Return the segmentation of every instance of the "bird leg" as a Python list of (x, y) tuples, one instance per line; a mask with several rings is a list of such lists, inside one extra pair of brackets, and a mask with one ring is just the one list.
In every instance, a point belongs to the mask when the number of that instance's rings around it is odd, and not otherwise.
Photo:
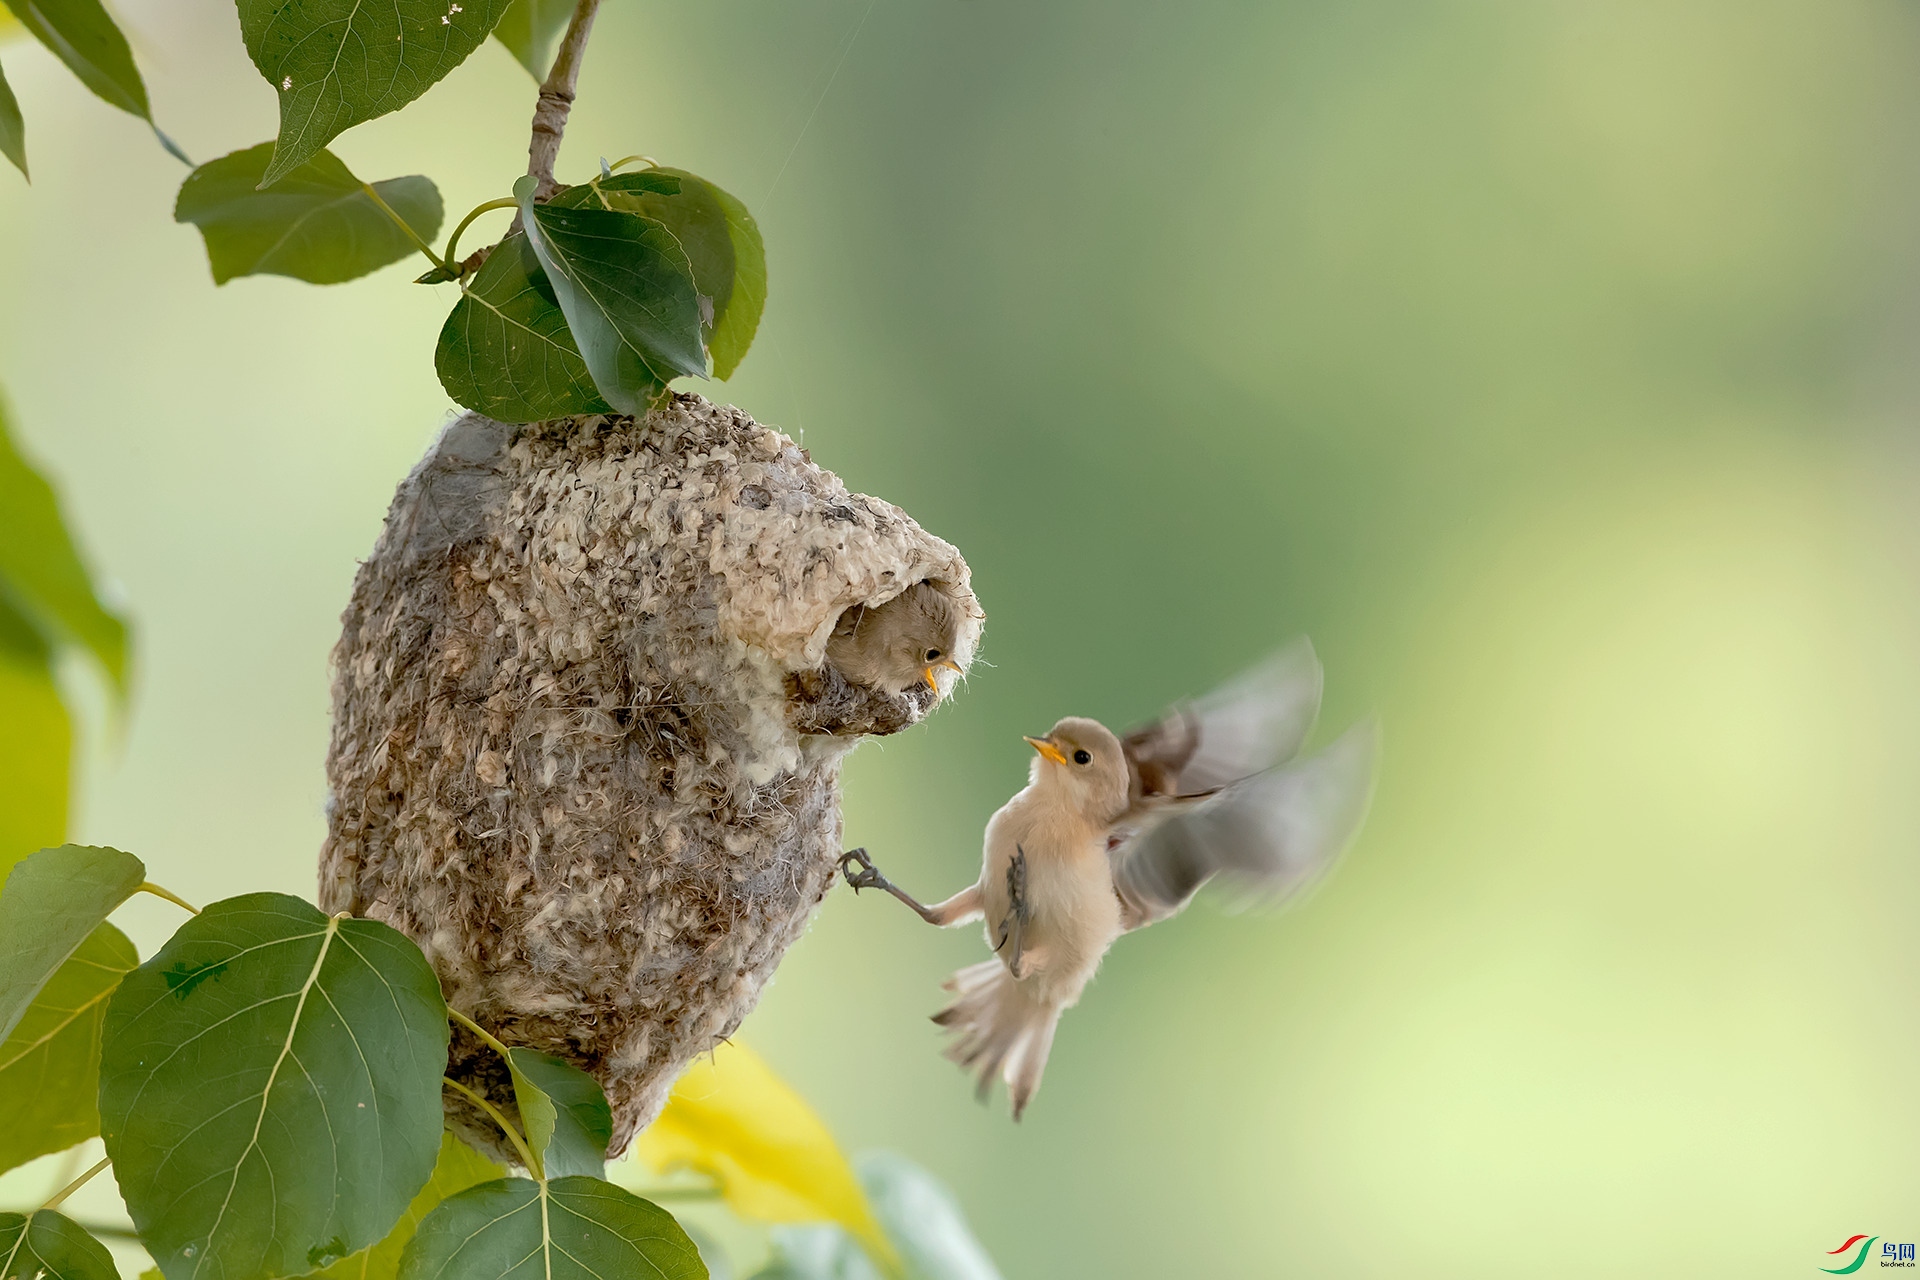
[[(857, 892), (866, 888), (879, 888), (895, 897), (917, 913), (923, 920), (936, 925), (943, 925), (948, 922), (938, 913), (890, 882), (878, 871), (864, 847), (845, 852), (837, 862), (848, 884)], [(852, 870), (853, 863), (859, 864), (860, 870)]]

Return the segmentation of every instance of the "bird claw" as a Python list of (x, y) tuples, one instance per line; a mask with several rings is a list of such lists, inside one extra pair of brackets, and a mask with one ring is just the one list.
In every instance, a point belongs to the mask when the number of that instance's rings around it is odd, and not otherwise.
[[(890, 883), (878, 871), (864, 847), (845, 852), (838, 860), (839, 868), (848, 884), (857, 892), (866, 888), (892, 889)], [(860, 868), (857, 872), (851, 867), (856, 862)]]

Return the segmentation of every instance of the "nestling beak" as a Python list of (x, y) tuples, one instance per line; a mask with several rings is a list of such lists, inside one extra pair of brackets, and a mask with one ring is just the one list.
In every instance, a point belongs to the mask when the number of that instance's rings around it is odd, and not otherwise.
[(939, 662), (926, 667), (923, 672), (924, 678), (929, 687), (938, 695), (939, 690), (934, 675), (935, 671), (943, 669), (963, 674), (962, 669), (953, 659), (944, 659)]
[(1050, 739), (1024, 736), (1024, 740), (1031, 746), (1043, 757), (1055, 763), (1063, 766), (1068, 763), (1066, 756)]

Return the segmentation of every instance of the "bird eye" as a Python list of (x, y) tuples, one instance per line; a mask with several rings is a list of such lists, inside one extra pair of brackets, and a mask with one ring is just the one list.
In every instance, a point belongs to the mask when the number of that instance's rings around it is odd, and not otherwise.
[(1075, 751), (1072, 758), (1076, 764), (1083, 765), (1089, 764), (1092, 758), (1089, 752), (1083, 749)]
[(925, 661), (930, 663), (937, 662), (942, 656), (941, 651), (937, 648), (928, 648), (925, 653)]

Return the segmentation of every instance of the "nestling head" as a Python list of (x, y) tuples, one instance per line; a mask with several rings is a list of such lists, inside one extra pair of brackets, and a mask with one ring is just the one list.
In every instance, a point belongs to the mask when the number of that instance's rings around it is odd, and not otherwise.
[(954, 656), (965, 619), (960, 603), (931, 581), (922, 581), (882, 605), (852, 607), (841, 617), (827, 646), (827, 659), (849, 680), (897, 694), (922, 681), (938, 695), (942, 691), (935, 678), (940, 671), (963, 671)]
[(1119, 738), (1097, 721), (1081, 717), (1064, 717), (1043, 738), (1026, 737), (1036, 753), (1029, 776), (1037, 787), (1061, 790), (1080, 811), (1095, 822), (1110, 823), (1126, 809), (1129, 801), (1129, 773)]

